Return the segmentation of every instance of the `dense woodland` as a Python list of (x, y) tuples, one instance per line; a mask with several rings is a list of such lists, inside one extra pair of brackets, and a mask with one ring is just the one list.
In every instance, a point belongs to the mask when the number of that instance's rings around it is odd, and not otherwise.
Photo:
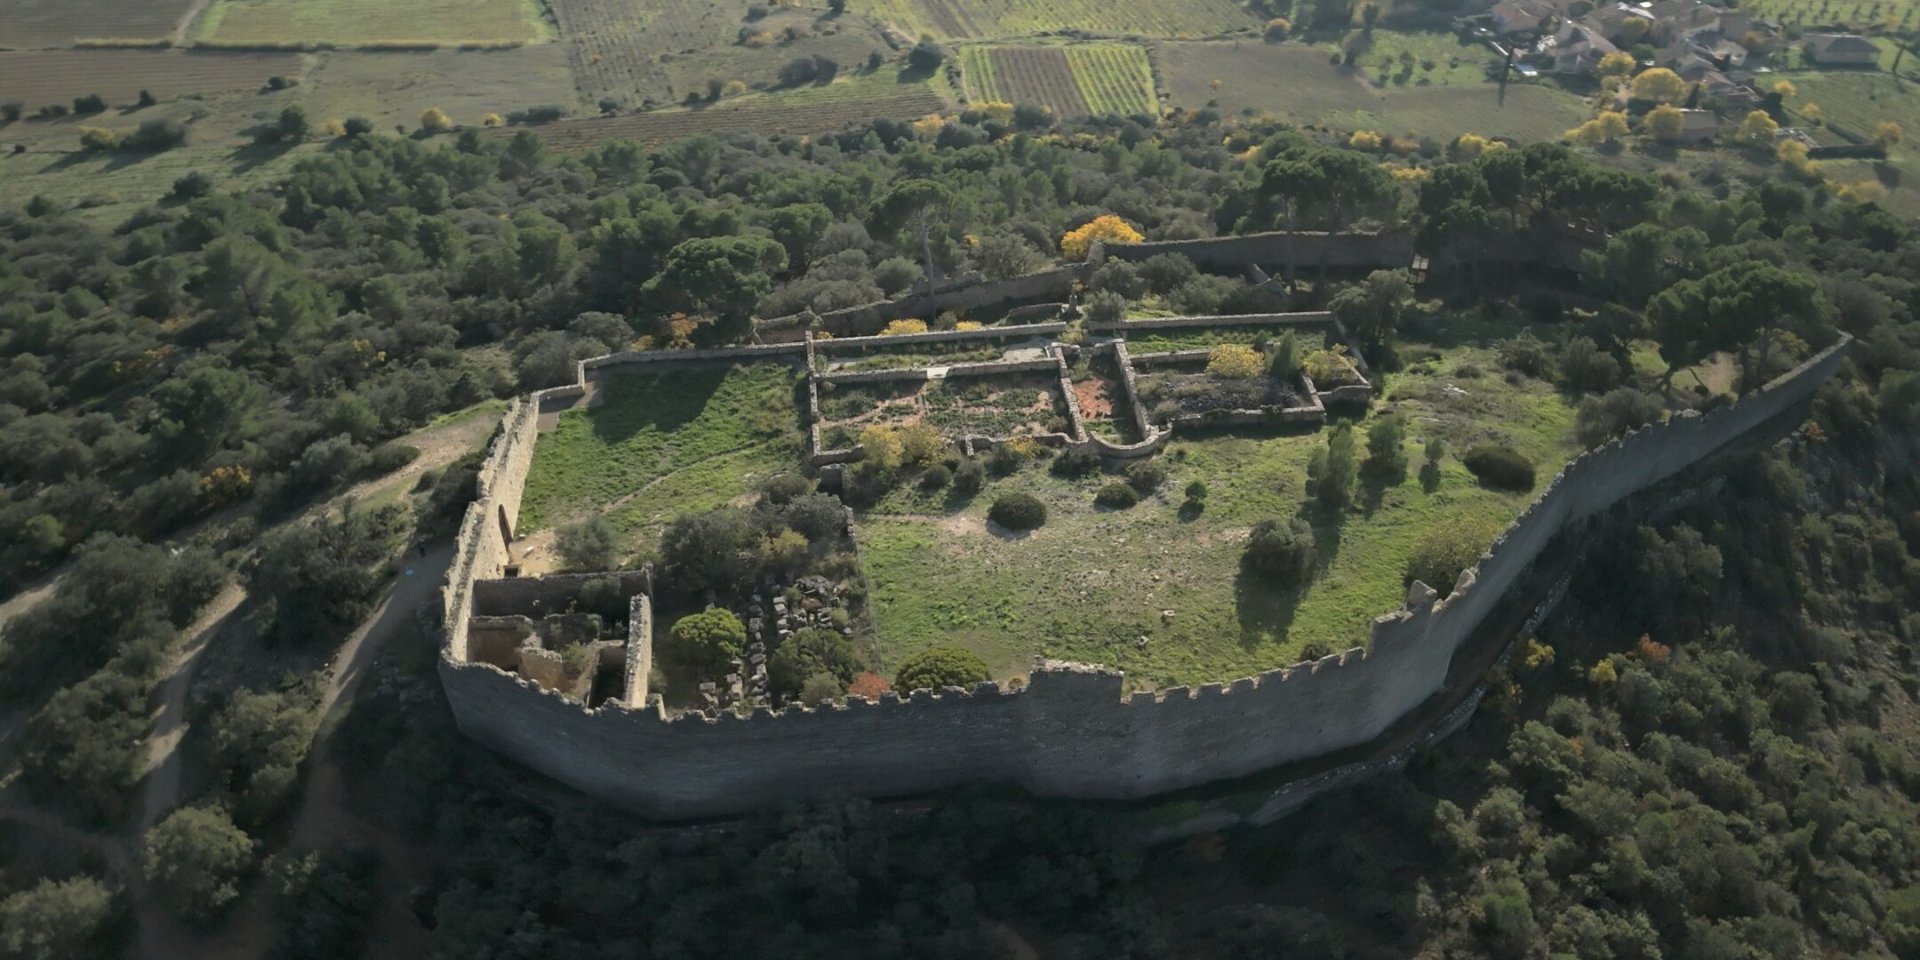
[[(194, 178), (132, 220), (104, 228), (37, 198), (0, 214), (0, 591), (64, 570), (52, 596), (0, 632), (0, 681), (21, 722), (4, 742), (26, 797), (90, 829), (121, 829), (142, 767), (147, 700), (179, 631), (235, 572), (254, 597), (261, 656), (321, 655), (371, 608), (383, 562), (411, 532), (444, 530), (471, 490), (472, 461), (443, 473), (417, 516), (389, 506), (284, 523), (310, 505), (412, 456), (393, 439), (449, 411), (566, 379), (574, 360), (628, 345), (667, 347), (741, 340), (754, 317), (862, 303), (966, 271), (1013, 277), (1055, 259), (1063, 233), (1114, 213), (1154, 240), (1270, 229), (1409, 227), (1441, 261), (1421, 294), (1534, 322), (1501, 350), (1508, 375), (1548, 378), (1587, 398), (1581, 429), (1594, 441), (1657, 416), (1689, 383), (1630, 384), (1629, 341), (1651, 337), (1675, 371), (1725, 350), (1750, 387), (1846, 330), (1860, 339), (1853, 361), (1791, 445), (1727, 469), (1725, 490), (1661, 519), (1611, 528), (1590, 553), (1582, 587), (1467, 733), (1399, 775), (1273, 828), (1140, 851), (1119, 812), (977, 796), (899, 812), (856, 802), (692, 834), (649, 829), (534, 785), (452, 733), (442, 704), (373, 699), (354, 712), (340, 746), (370, 819), (405, 824), (441, 865), (418, 904), (441, 956), (986, 956), (1030, 940), (1044, 956), (1508, 956), (1677, 957), (1920, 956), (1920, 769), (1913, 609), (1920, 605), (1920, 492), (1912, 482), (1920, 402), (1919, 236), (1886, 212), (1789, 181), (1670, 183), (1610, 168), (1556, 145), (1431, 144), (1393, 168), (1295, 130), (1224, 126), (1205, 112), (1160, 130), (1127, 123), (1055, 127), (1029, 112), (927, 125), (884, 123), (812, 140), (692, 139), (650, 154), (623, 143), (559, 158), (531, 135), (437, 146), (365, 134), (346, 137), (268, 190), (229, 196)], [(204, 759), (216, 785), (147, 836), (156, 889), (180, 915), (212, 924), (246, 885), (273, 883), (287, 924), (276, 956), (352, 956), (374, 906), (356, 892), (382, 868), (361, 851), (259, 864), (297, 786), (313, 722), (310, 678), (224, 697)], [(116, 950), (126, 896), (117, 883), (22, 863), (0, 869), (0, 955), (80, 956)], [(1152, 289), (1183, 312), (1234, 311), (1266, 297), (1242, 280), (1162, 266), (1103, 268), (1089, 286), (1128, 297)], [(1575, 221), (1608, 233), (1579, 276), (1478, 269), (1499, 250), (1557, 238)], [(1302, 307), (1336, 300), (1367, 317), (1366, 287), (1293, 265)], [(1395, 364), (1396, 313), (1362, 331), (1384, 369)]]

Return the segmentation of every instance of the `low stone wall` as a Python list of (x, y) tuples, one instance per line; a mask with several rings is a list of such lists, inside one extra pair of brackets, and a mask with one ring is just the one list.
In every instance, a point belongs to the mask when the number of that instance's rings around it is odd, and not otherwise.
[(1403, 233), (1274, 232), (1178, 241), (1159, 241), (1105, 246), (1105, 256), (1136, 262), (1161, 254), (1179, 254), (1206, 268), (1239, 270), (1248, 263), (1279, 264), (1291, 257), (1298, 267), (1363, 268), (1398, 268), (1410, 266), (1415, 255), (1413, 236)]
[(812, 346), (815, 354), (865, 353), (875, 348), (896, 348), (960, 342), (983, 342), (1040, 337), (1053, 337), (1069, 329), (1066, 322), (1048, 322), (989, 327), (972, 330), (933, 331), (922, 333), (853, 337), (815, 338)]
[(1106, 333), (1124, 334), (1143, 330), (1216, 327), (1223, 328), (1251, 326), (1326, 326), (1332, 323), (1332, 315), (1325, 311), (1308, 312), (1226, 315), (1206, 315), (1129, 319), (1118, 322), (1098, 325), (1088, 324), (1088, 330)]
[(653, 659), (653, 622), (651, 598), (647, 593), (633, 595), (629, 600), (628, 639), (625, 656), (623, 691), (623, 705), (629, 708), (643, 707), (650, 697), (650, 676)]
[(539, 616), (564, 610), (568, 603), (576, 599), (586, 582), (610, 576), (618, 577), (622, 594), (630, 596), (651, 591), (651, 573), (645, 569), (610, 572), (564, 574), (536, 577), (475, 580), (472, 586), (472, 611), (475, 616), (507, 616), (516, 615)]
[[(874, 335), (894, 320), (910, 318), (928, 319), (950, 310), (961, 313), (1041, 298), (1066, 299), (1085, 268), (1077, 263), (1001, 281), (981, 281), (960, 284), (930, 292), (825, 312), (818, 314), (819, 328), (836, 337)], [(800, 314), (760, 321), (756, 326), (763, 340), (783, 334), (805, 324)]]
[(724, 360), (741, 361), (800, 358), (807, 352), (803, 342), (771, 344), (755, 344), (718, 348), (672, 350), (624, 351), (580, 361), (583, 381), (587, 372), (615, 366), (669, 362), (687, 362)]
[(1078, 664), (1042, 662), (1018, 692), (987, 683), (971, 691), (924, 692), (822, 709), (758, 710), (748, 717), (667, 716), (657, 697), (637, 709), (618, 699), (594, 710), (467, 657), (465, 629), (475, 574), (497, 577), (499, 530), (515, 522), (531, 439), (531, 408), (515, 403), (483, 469), (479, 500), (469, 509), (448, 591), (441, 676), (462, 732), (578, 789), (659, 818), (720, 816), (835, 795), (895, 796), (982, 782), (1017, 784), (1040, 795), (1101, 799), (1139, 798), (1217, 780), (1231, 779), (1372, 741), (1441, 689), (1457, 649), (1553, 538), (1620, 501), (1705, 459), (1762, 424), (1798, 408), (1844, 363), (1846, 339), (1763, 388), (1707, 415), (1683, 414), (1584, 454), (1567, 466), (1444, 597), (1415, 582), (1402, 609), (1376, 619), (1368, 647), (1237, 681), (1127, 695), (1119, 672)]

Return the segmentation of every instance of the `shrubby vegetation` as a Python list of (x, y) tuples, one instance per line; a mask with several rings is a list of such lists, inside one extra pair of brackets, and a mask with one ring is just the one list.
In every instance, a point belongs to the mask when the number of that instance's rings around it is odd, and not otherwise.
[(1047, 508), (1043, 502), (1029, 494), (1015, 492), (998, 497), (988, 510), (988, 519), (1010, 531), (1030, 531), (1045, 524), (1047, 517)]
[(940, 690), (947, 687), (958, 687), (971, 690), (972, 686), (991, 678), (987, 665), (975, 654), (957, 647), (941, 646), (922, 651), (902, 662), (896, 673), (893, 685), (895, 689), (908, 692), (923, 689)]

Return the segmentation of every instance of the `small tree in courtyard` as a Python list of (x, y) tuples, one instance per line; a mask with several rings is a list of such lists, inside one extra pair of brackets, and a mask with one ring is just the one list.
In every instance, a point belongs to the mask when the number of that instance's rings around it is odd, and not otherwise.
[(673, 625), (670, 634), (669, 658), (701, 676), (716, 676), (725, 670), (731, 660), (739, 656), (746, 640), (746, 628), (730, 610), (711, 608), (705, 611), (683, 617)]
[(1282, 521), (1269, 519), (1262, 521), (1252, 529), (1242, 561), (1248, 571), (1278, 585), (1293, 586), (1306, 582), (1313, 568), (1315, 541), (1311, 528), (1301, 520)]

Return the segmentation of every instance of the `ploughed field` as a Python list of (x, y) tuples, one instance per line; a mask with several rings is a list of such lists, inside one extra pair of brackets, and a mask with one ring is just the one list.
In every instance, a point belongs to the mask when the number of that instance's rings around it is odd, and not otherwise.
[[(172, 36), (178, 22), (192, 6), (192, 0), (7, 0), (0, 2), (0, 48), (20, 50), (66, 47), (81, 41), (110, 40), (159, 42)], [(8, 94), (13, 75), (0, 72), (0, 95)]]
[(445, 45), (508, 46), (544, 41), (551, 35), (538, 6), (524, 0), (240, 0), (215, 0), (193, 25), (193, 37), (197, 43), (233, 47), (296, 48), (319, 46), (426, 47)]

